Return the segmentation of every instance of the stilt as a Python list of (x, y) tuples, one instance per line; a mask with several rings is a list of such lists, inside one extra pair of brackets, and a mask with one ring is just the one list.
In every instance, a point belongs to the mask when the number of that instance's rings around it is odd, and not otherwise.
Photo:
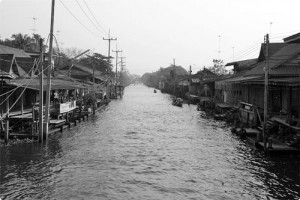
[(9, 118), (7, 114), (5, 122), (5, 143), (7, 144), (8, 143), (9, 135)]

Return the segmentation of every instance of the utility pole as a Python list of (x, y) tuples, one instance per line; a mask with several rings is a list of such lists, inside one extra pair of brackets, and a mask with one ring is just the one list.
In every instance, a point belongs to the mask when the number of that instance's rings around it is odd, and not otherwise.
[(191, 77), (192, 69), (191, 71), (191, 66), (190, 64), (189, 75), (189, 103), (190, 105), (191, 97), (191, 93), (190, 95), (191, 91)]
[(111, 38), (110, 35), (110, 28), (109, 30), (109, 34), (107, 39), (103, 37), (103, 40), (108, 40), (108, 45), (109, 43), (108, 48), (108, 60), (110, 64), (110, 45), (111, 41), (116, 40), (118, 39), (116, 38)]
[(264, 148), (265, 154), (267, 149), (266, 146), (266, 139), (268, 131), (267, 130), (268, 112), (268, 87), (269, 69), (269, 36), (268, 33), (265, 37), (266, 49), (266, 59), (267, 57), (265, 68), (265, 72), (264, 95), (264, 116), (263, 133), (263, 138)]
[(176, 74), (176, 70), (175, 65), (176, 67), (175, 62), (175, 58), (173, 58), (173, 62), (174, 70), (173, 72), (174, 76), (174, 95), (176, 95), (175, 92), (176, 92), (176, 88), (175, 84), (176, 80), (175, 82), (176, 77), (175, 79)]
[(43, 118), (44, 114), (43, 109), (43, 76), (44, 72), (43, 71), (43, 61), (44, 57), (43, 52), (43, 39), (40, 39), (40, 55), (41, 59), (40, 66), (40, 75), (39, 73), (40, 80), (39, 103), (39, 142), (41, 143), (43, 140)]
[(47, 74), (47, 84), (46, 101), (45, 120), (45, 135), (44, 139), (48, 140), (47, 139), (48, 135), (49, 123), (50, 105), (50, 101), (51, 83), (51, 77), (52, 63), (53, 45), (53, 36), (54, 20), (54, 16), (55, 0), (52, 0), (51, 16), (50, 33), (49, 53), (48, 57)]
[(124, 63), (123, 59), (127, 58), (125, 57), (120, 57), (121, 61), (120, 60), (121, 66), (121, 71), (123, 71)]
[(118, 59), (118, 53), (123, 51), (121, 50), (117, 50), (117, 48), (116, 46), (116, 51), (113, 50), (114, 53), (115, 51), (116, 55), (116, 86), (117, 84), (117, 73)]

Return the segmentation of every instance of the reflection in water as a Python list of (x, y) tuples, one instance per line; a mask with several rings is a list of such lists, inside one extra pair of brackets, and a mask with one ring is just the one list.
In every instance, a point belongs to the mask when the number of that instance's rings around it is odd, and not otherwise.
[(91, 118), (88, 122), (84, 122), (70, 130), (50, 136), (49, 140), (46, 145), (32, 144), (25, 144), (5, 147), (1, 147), (0, 198), (40, 199), (175, 199), (295, 199), (300, 197), (299, 172), (299, 157), (266, 158), (247, 143), (231, 134), (228, 126), (223, 122), (214, 120), (197, 111), (195, 106), (184, 105), (183, 108), (172, 106), (170, 96), (166, 94), (153, 93), (153, 89), (139, 85), (126, 88), (124, 97), (120, 100), (113, 101), (104, 109)]

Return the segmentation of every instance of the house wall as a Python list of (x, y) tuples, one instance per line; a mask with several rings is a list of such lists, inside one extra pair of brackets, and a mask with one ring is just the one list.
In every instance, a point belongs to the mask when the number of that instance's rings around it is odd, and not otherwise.
[(296, 87), (292, 88), (292, 90), (291, 109), (292, 115), (296, 118), (300, 118), (300, 87)]
[(284, 113), (287, 113), (288, 107), (288, 98), (289, 92), (287, 87), (286, 87), (281, 90), (282, 98), (282, 109)]
[(264, 107), (264, 87), (256, 85), (249, 85), (248, 97), (248, 101), (247, 103), (256, 105), (259, 108), (263, 109)]

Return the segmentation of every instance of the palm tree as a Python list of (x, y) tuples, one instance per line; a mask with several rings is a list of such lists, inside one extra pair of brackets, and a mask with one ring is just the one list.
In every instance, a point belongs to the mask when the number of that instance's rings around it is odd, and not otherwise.
[(40, 37), (42, 36), (38, 34), (33, 34), (31, 41), (32, 41), (34, 45), (32, 47), (31, 45), (31, 50), (35, 52), (40, 52), (40, 46), (41, 38), (43, 43), (45, 39)]
[(19, 34), (14, 34), (10, 37), (12, 38), (12, 42), (15, 48), (17, 48), (25, 50), (30, 46), (32, 38), (26, 34), (18, 33)]

